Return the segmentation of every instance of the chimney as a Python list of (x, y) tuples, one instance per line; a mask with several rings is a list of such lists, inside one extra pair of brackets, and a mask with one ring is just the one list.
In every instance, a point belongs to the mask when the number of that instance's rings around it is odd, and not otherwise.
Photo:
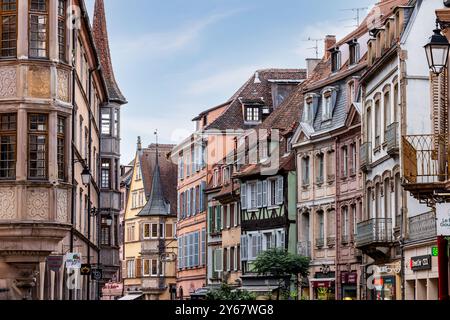
[(336, 36), (334, 35), (327, 35), (325, 38), (325, 49), (324, 47), (325, 55), (325, 59), (329, 59), (331, 54), (330, 55), (329, 49), (333, 48), (336, 44)]
[(318, 64), (321, 60), (322, 59), (312, 58), (308, 58), (306, 59), (307, 73), (307, 78), (309, 79), (314, 70)]
[(140, 151), (142, 150), (142, 147), (141, 138), (142, 137), (138, 136), (137, 145), (137, 150)]

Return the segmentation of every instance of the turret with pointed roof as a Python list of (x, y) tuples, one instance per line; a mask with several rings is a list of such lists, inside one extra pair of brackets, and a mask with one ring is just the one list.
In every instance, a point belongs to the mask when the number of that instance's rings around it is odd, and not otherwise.
[(109, 44), (107, 27), (104, 3), (104, 0), (96, 0), (95, 3), (93, 23), (93, 35), (99, 56), (103, 73), (107, 87), (110, 101), (116, 102), (120, 104), (126, 104), (127, 100), (123, 95), (116, 81), (112, 64)]

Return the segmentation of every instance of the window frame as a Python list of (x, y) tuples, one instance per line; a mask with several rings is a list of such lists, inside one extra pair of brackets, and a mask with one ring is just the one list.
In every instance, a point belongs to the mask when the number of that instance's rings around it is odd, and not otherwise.
[[(49, 18), (49, 0), (40, 0), (45, 3), (46, 11), (32, 10), (32, 2), (36, 0), (29, 0), (28, 15), (28, 54), (30, 58), (37, 59), (48, 59), (49, 57)], [(32, 48), (31, 45), (32, 20), (31, 18), (32, 16), (45, 17), (45, 31), (46, 35), (45, 44), (45, 56), (35, 55), (31, 54), (32, 50), (37, 50), (38, 52), (44, 49), (36, 48)], [(38, 34), (41, 32), (37, 31), (34, 33)], [(35, 40), (40, 41), (41, 40)], [(38, 25), (39, 27), (39, 22)]]
[[(48, 180), (48, 170), (49, 172), (48, 164), (49, 152), (48, 148), (49, 142), (49, 115), (45, 113), (29, 113), (27, 119), (27, 152), (28, 158), (27, 163), (28, 167), (27, 169), (27, 173), (29, 180)], [(30, 138), (33, 136), (45, 136), (45, 142), (44, 160), (42, 160), (44, 164), (44, 176), (32, 176), (30, 170), (31, 172), (31, 155), (30, 157), (31, 149), (31, 145)], [(35, 116), (41, 116), (45, 117), (45, 130), (36, 130), (32, 131), (30, 128), (31, 124), (31, 118)], [(38, 153), (37, 149), (35, 152)], [(38, 162), (38, 160), (35, 161)]]
[[(15, 1), (15, 9), (13, 10), (3, 10), (3, 6), (6, 4), (1, 3), (0, 8), (0, 16), (1, 20), (0, 27), (0, 33), (1, 37), (0, 42), (0, 58), (3, 59), (13, 58), (17, 57), (18, 32), (18, 1)], [(3, 46), (4, 39), (3, 38), (3, 19), (8, 17), (12, 17), (14, 21), (14, 30), (15, 36), (13, 40), (9, 38), (8, 37), (8, 42), (9, 44), (12, 40), (15, 44), (14, 48), (9, 47), (6, 49)], [(8, 50), (8, 52), (13, 49), (14, 54), (10, 55), (3, 55), (4, 50)], [(12, 32), (8, 32), (9, 35)]]
[[(15, 180), (16, 178), (17, 151), (17, 113), (5, 113), (0, 115), (0, 146), (4, 145), (2, 142), (3, 138), (10, 138), (9, 142), (6, 144), (12, 146), (13, 160), (4, 160), (0, 159), (0, 163), (7, 162), (7, 163), (12, 161), (10, 168), (8, 163), (6, 169), (0, 169), (1, 171), (6, 170), (6, 172), (12, 171), (13, 174), (10, 177), (9, 173), (3, 177), (0, 176), (0, 180), (4, 181), (9, 180)], [(8, 117), (8, 129), (4, 130), (2, 129), (3, 123), (3, 117)], [(15, 124), (13, 129), (10, 128), (11, 124), (11, 117), (15, 117)]]

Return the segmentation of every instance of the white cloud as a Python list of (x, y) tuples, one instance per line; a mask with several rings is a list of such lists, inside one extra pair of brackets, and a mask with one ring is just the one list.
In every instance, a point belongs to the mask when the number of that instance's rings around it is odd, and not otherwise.
[(216, 93), (229, 93), (229, 97), (223, 97), (224, 101), (230, 97), (238, 87), (245, 83), (250, 77), (258, 68), (254, 65), (247, 66), (241, 66), (229, 70), (219, 71), (206, 77), (191, 82), (183, 92), (190, 95), (200, 95)]
[(201, 19), (183, 25), (174, 30), (159, 32), (148, 33), (126, 38), (115, 42), (121, 45), (113, 49), (119, 54), (136, 59), (153, 59), (165, 56), (169, 54), (177, 53), (193, 46), (205, 31), (211, 26), (242, 11), (241, 9), (238, 9), (225, 12), (213, 14), (206, 16)]

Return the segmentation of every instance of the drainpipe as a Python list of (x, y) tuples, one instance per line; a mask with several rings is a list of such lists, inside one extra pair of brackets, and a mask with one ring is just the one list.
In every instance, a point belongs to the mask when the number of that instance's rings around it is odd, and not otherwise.
[(341, 212), (338, 206), (338, 200), (340, 196), (340, 189), (339, 182), (341, 177), (340, 176), (340, 159), (341, 157), (340, 150), (338, 147), (339, 138), (335, 138), (335, 144), (336, 156), (335, 163), (336, 167), (335, 168), (336, 175), (335, 182), (336, 186), (335, 207), (335, 213), (336, 211), (335, 219), (336, 227), (335, 225), (336, 242), (335, 273), (336, 277), (335, 288), (336, 292), (335, 293), (337, 300), (342, 300), (341, 293), (340, 268), (339, 269), (340, 263), (340, 251), (341, 242), (339, 238), (339, 229), (341, 216)]
[[(75, 87), (76, 77), (75, 53), (76, 47), (76, 28), (73, 28), (72, 31), (72, 130), (71, 153), (71, 178), (72, 190), (71, 219), (70, 242), (70, 252), (74, 252), (74, 236), (75, 216), (76, 196), (75, 163), (75, 154), (74, 150), (75, 146), (75, 141), (76, 129), (75, 131), (77, 113), (76, 108), (75, 99), (75, 95), (76, 85)], [(69, 300), (73, 300), (73, 291), (69, 288)], [(72, 24), (75, 25), (76, 23), (76, 19), (73, 19)]]

